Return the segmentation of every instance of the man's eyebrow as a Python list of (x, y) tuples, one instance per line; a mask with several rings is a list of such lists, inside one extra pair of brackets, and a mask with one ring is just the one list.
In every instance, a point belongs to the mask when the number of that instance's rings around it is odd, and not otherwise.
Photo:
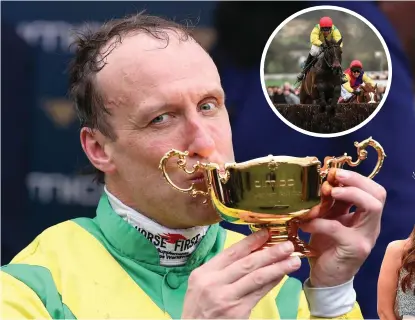
[(155, 103), (148, 103), (144, 109), (142, 106), (138, 106), (137, 110), (133, 113), (128, 116), (129, 120), (132, 121), (138, 121), (158, 113), (168, 108), (169, 104), (167, 103), (153, 102)]
[(223, 89), (224, 88), (218, 87), (211, 87), (213, 88), (208, 88), (205, 90), (204, 90), (203, 94), (200, 95), (202, 100), (203, 99), (207, 98), (210, 96), (219, 96), (225, 100), (225, 93)]

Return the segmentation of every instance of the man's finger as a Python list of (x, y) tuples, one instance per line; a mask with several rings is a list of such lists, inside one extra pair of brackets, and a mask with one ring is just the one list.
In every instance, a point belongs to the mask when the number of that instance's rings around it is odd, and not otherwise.
[(371, 179), (352, 171), (341, 169), (337, 169), (332, 171), (334, 173), (329, 174), (327, 181), (331, 184), (335, 184), (339, 183), (345, 186), (350, 186), (358, 188), (370, 194), (377, 199), (383, 203), (385, 203), (387, 194), (385, 189), (380, 185)]
[(333, 206), (334, 202), (333, 198), (331, 196), (331, 191), (333, 187), (329, 184), (330, 183), (326, 181), (322, 184), (321, 189), (321, 203), (311, 209), (308, 213), (303, 216), (299, 218), (299, 220), (304, 221), (310, 220), (315, 218), (320, 217), (327, 213), (331, 208)]
[(280, 277), (282, 278), (279, 278), (275, 281), (274, 281), (258, 290), (247, 295), (242, 299), (244, 305), (245, 304), (249, 305), (251, 309), (256, 306), (259, 301), (275, 287), (281, 282), (284, 276)]
[(294, 256), (257, 270), (249, 274), (232, 284), (232, 289), (235, 295), (235, 297), (240, 298), (257, 291), (269, 285), (274, 282), (282, 279), (285, 275), (295, 271), (301, 266), (301, 261), (299, 257)]
[(360, 212), (352, 212), (354, 213), (350, 213), (337, 218), (336, 220), (340, 222), (343, 225), (347, 227), (351, 227), (357, 224), (357, 222), (360, 218)]
[(369, 213), (380, 214), (383, 209), (383, 203), (378, 199), (361, 189), (356, 187), (349, 186), (347, 187), (339, 187), (333, 188), (332, 193), (332, 197), (337, 200), (352, 204), (356, 207), (358, 211), (362, 211), (364, 213)]
[(350, 233), (348, 228), (342, 225), (339, 221), (335, 220), (330, 220), (319, 218), (317, 218), (309, 222), (302, 224), (301, 227), (302, 230), (313, 235), (318, 235), (316, 234), (324, 235), (332, 239), (340, 245), (347, 245), (350, 241), (349, 235)]
[(257, 251), (235, 262), (224, 269), (221, 273), (221, 277), (223, 277), (223, 283), (232, 283), (253, 272), (261, 268), (286, 259), (289, 257), (294, 250), (294, 247), (291, 241), (288, 241), (272, 246), (263, 250)]
[(248, 236), (242, 240), (226, 249), (220, 254), (211, 259), (207, 264), (200, 267), (203, 268), (208, 268), (211, 270), (221, 270), (238, 260), (247, 256), (253, 252), (261, 247), (269, 238), (269, 234), (267, 230), (263, 229)]
[(337, 219), (342, 216), (346, 215), (350, 213), (350, 209), (352, 206), (352, 204), (348, 203), (339, 200), (335, 202), (333, 206), (327, 213), (322, 216), (322, 218), (329, 219)]

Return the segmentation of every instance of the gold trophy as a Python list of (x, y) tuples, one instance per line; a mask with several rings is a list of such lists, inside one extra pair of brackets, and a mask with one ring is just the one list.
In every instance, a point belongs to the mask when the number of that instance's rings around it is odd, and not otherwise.
[[(202, 196), (206, 199), (202, 202), (207, 205), (209, 200), (218, 213), (221, 219), (230, 223), (248, 225), (253, 232), (266, 228), (269, 232), (269, 239), (261, 249), (289, 240), (293, 242), (295, 249), (293, 255), (301, 257), (312, 257), (318, 255), (315, 251), (298, 237), (298, 219), (308, 213), (312, 208), (320, 203), (320, 189), (331, 168), (342, 168), (345, 163), (354, 168), (367, 158), (366, 147), (371, 146), (377, 151), (378, 159), (376, 166), (369, 176), (371, 179), (378, 173), (382, 166), (386, 155), (381, 145), (371, 137), (359, 143), (353, 143), (357, 149), (358, 158), (354, 163), (347, 153), (340, 157), (325, 157), (323, 167), (317, 157), (268, 156), (240, 163), (225, 163), (223, 170), (217, 163), (196, 163), (190, 171), (186, 167), (186, 157), (189, 153), (172, 149), (166, 153), (160, 162), (159, 168), (162, 172), (164, 177), (172, 187), (193, 197)], [(189, 175), (201, 170), (204, 174), (207, 191), (196, 190), (193, 183), (188, 189), (180, 188), (172, 182), (166, 171), (166, 166), (168, 159), (178, 157), (177, 166)]]

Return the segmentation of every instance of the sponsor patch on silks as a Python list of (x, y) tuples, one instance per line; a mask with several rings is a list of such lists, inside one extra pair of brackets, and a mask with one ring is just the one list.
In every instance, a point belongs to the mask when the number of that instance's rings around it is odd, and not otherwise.
[(194, 251), (202, 239), (206, 232), (206, 228), (193, 228), (189, 230), (172, 231), (159, 233), (155, 233), (141, 227), (134, 223), (135, 221), (130, 220), (129, 223), (131, 224), (151, 242), (158, 250), (160, 258), (160, 264), (164, 266), (176, 266), (185, 264), (188, 258)]

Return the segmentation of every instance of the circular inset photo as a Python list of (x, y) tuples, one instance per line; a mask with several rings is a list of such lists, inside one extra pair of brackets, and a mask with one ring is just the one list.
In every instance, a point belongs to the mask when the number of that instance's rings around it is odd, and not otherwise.
[(362, 16), (350, 10), (335, 6), (316, 6), (301, 11), (291, 16), (276, 28), (265, 46), (261, 61), (261, 82), (264, 94), (270, 106), (278, 117), (286, 124), (299, 132), (316, 137), (336, 137), (348, 134), (364, 126), (376, 116), (386, 99), (391, 86), (392, 70), (390, 54), (383, 37), (373, 25)]

